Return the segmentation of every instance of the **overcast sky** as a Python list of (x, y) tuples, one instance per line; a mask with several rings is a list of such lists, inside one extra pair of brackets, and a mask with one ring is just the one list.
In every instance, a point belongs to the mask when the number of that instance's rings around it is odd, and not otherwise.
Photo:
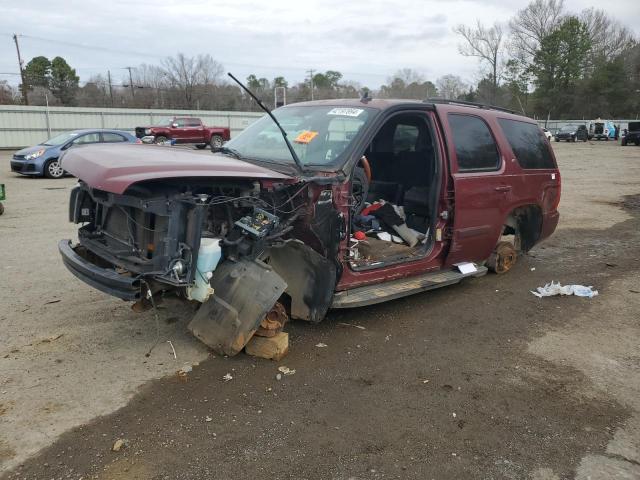
[[(244, 79), (250, 72), (270, 79), (281, 74), (291, 82), (301, 81), (309, 68), (322, 71), (329, 69), (341, 71), (345, 78), (375, 88), (400, 68), (412, 68), (431, 80), (448, 73), (459, 75), (468, 82), (478, 80), (476, 59), (462, 57), (457, 50), (458, 39), (451, 29), (458, 23), (472, 24), (478, 19), (486, 23), (505, 22), (527, 4), (528, 0), (443, 1), (421, 0), (388, 1), (318, 0), (293, 1), (275, 0), (180, 1), (150, 0), (123, 1), (117, 0), (71, 0), (56, 2), (49, 0), (0, 0), (0, 78), (17, 85), (19, 77), (4, 74), (18, 72), (16, 53), (11, 34), (18, 33), (22, 55), (26, 62), (37, 55), (65, 57), (84, 82), (92, 75), (111, 70), (115, 83), (121, 82), (125, 73), (122, 67), (159, 62), (162, 57), (180, 52), (190, 55), (209, 53), (229, 71)], [(612, 0), (607, 2), (586, 0), (566, 0), (566, 9), (575, 12), (592, 6), (599, 8), (607, 6), (611, 15), (640, 35), (640, 0)]]

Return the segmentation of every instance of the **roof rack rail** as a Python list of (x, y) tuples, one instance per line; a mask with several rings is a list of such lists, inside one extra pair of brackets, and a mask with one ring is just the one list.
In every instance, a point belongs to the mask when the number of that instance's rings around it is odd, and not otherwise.
[(425, 103), (443, 104), (458, 105), (466, 106), (483, 109), (501, 111), (512, 114), (521, 115), (521, 113), (513, 110), (501, 107), (485, 104), (460, 100), (456, 100), (439, 98), (429, 98), (423, 101)]

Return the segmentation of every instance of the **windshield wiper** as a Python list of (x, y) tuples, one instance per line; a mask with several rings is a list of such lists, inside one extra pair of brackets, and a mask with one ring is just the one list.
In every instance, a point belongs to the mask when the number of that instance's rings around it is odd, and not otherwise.
[(232, 148), (221, 146), (222, 147), (218, 147), (212, 152), (215, 153), (219, 153), (231, 156), (237, 159), (241, 159), (242, 155), (236, 150)]
[(304, 172), (304, 167), (287, 137), (287, 133), (272, 113), (261, 101), (258, 97), (254, 94), (232, 74), (228, 72), (228, 76), (232, 78), (239, 86), (253, 98), (256, 102), (270, 117), (274, 122), (279, 129), (294, 161), (300, 173), (303, 174)]

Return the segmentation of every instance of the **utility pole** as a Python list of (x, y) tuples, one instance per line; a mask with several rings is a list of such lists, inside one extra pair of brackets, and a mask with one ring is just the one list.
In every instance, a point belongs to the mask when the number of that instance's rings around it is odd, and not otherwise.
[(108, 69), (108, 81), (109, 91), (111, 104), (112, 108), (114, 104), (113, 97), (112, 83), (110, 71)]
[(125, 67), (129, 72), (130, 82), (130, 86), (131, 90), (132, 98), (134, 97), (134, 87), (132, 77), (132, 71), (131, 73), (132, 67)]
[(314, 98), (314, 88), (313, 77), (314, 71), (313, 69), (309, 69), (307, 72), (310, 76), (310, 81), (311, 95), (311, 99), (313, 102)]
[(23, 67), (23, 62), (21, 58), (20, 49), (19, 51), (18, 35), (14, 33), (13, 37), (16, 47), (18, 60), (22, 83), (21, 87), (22, 91), (23, 100), (25, 105), (29, 105), (27, 93), (27, 85), (25, 79), (25, 73)]

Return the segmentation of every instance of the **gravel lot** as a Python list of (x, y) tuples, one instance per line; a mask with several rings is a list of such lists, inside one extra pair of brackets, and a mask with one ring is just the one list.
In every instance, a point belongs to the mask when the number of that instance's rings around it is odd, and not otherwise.
[[(640, 479), (640, 148), (592, 142), (554, 145), (562, 174), (561, 224), (555, 235), (519, 261), (513, 272), (501, 277), (493, 275), (377, 306), (332, 313), (320, 326), (296, 322), (288, 326), (293, 351), (279, 364), (240, 355), (231, 359), (215, 358), (186, 331), (186, 317), (177, 305), (165, 304), (158, 326), (150, 313), (134, 314), (126, 304), (93, 290), (67, 273), (58, 257), (57, 240), (74, 236), (75, 227), (67, 222), (67, 198), (74, 179), (53, 180), (22, 178), (9, 173), (9, 152), (0, 152), (0, 182), (6, 183), (8, 198), (0, 224), (0, 244), (5, 252), (0, 281), (0, 472), (6, 478), (162, 479), (187, 478), (381, 478)], [(591, 300), (572, 297), (537, 299), (529, 291), (552, 280), (596, 286), (601, 295)], [(277, 366), (285, 364), (297, 372), (276, 381)], [(183, 381), (174, 373), (183, 366), (199, 364)], [(110, 451), (116, 439), (126, 439), (126, 445), (119, 453)], [(230, 372), (234, 380), (221, 381)], [(144, 356), (159, 338), (149, 357)]]

